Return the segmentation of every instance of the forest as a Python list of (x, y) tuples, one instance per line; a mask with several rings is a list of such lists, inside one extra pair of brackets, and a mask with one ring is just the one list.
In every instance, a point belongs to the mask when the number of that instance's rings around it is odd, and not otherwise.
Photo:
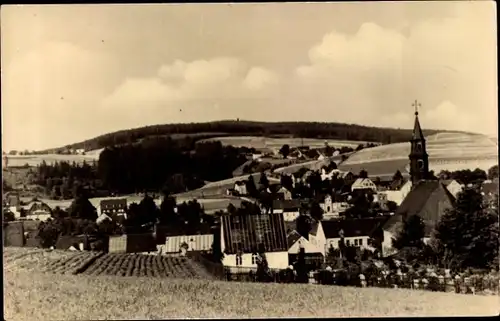
[[(149, 137), (174, 136), (182, 137), (186, 136), (196, 140), (218, 136), (234, 135), (239, 136), (246, 135), (274, 137), (278, 136), (346, 140), (380, 142), (385, 144), (408, 141), (411, 137), (411, 129), (382, 128), (340, 123), (312, 122), (258, 122), (233, 120), (199, 123), (175, 124), (167, 124), (147, 126), (139, 128), (124, 130), (106, 134), (81, 142), (59, 148), (50, 152), (61, 152), (67, 149), (78, 149), (93, 150), (118, 145), (134, 143)], [(425, 135), (435, 134), (439, 130), (424, 130)], [(42, 151), (38, 153), (48, 152), (50, 151)]]
[(216, 181), (232, 177), (232, 171), (247, 161), (245, 154), (252, 151), (246, 148), (237, 148), (230, 146), (224, 146), (219, 142), (209, 142), (190, 145), (189, 137), (184, 140), (176, 140), (166, 137), (148, 141), (140, 144), (129, 144), (104, 149), (100, 155), (99, 160), (92, 164), (70, 164), (66, 162), (58, 162), (52, 165), (42, 164), (38, 167), (34, 183), (44, 187), (48, 195), (55, 199), (72, 199), (75, 195), (75, 188), (84, 187), (91, 197), (135, 193), (148, 191), (159, 192), (167, 189), (171, 193), (177, 193), (198, 188), (204, 185), (206, 181)]

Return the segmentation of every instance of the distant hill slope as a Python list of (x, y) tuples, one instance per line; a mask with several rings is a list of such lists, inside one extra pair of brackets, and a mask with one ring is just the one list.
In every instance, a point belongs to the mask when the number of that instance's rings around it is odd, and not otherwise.
[[(411, 136), (411, 129), (382, 128), (340, 123), (310, 122), (264, 122), (225, 120), (220, 121), (201, 123), (169, 124), (147, 126), (133, 129), (128, 129), (102, 135), (91, 139), (61, 147), (44, 151), (54, 153), (67, 148), (93, 150), (104, 148), (110, 146), (136, 142), (148, 137), (157, 136), (170, 136), (174, 138), (190, 136), (197, 140), (220, 136), (275, 136), (334, 139), (354, 141), (362, 141), (388, 143), (408, 141)], [(425, 130), (425, 135), (430, 135), (443, 130)]]

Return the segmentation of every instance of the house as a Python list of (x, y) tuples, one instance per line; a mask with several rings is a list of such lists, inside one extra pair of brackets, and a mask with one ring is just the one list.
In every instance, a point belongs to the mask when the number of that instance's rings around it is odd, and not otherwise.
[(346, 211), (350, 206), (347, 202), (334, 202), (332, 196), (330, 195), (326, 195), (324, 201), (319, 204), (325, 214), (331, 213), (335, 213), (338, 214)]
[(330, 220), (322, 220), (314, 226), (309, 235), (309, 241), (316, 246), (320, 248), (322, 254), (326, 256), (330, 247), (335, 249), (339, 248), (339, 244), (342, 235), (343, 235), (346, 246), (353, 246), (373, 250), (371, 243), (371, 239), (374, 235), (382, 222), (387, 219), (381, 217), (376, 218), (354, 219)]
[(214, 240), (214, 234), (204, 234), (202, 235), (187, 235), (167, 236), (165, 243), (158, 247), (157, 247), (161, 254), (174, 254), (181, 253), (184, 246), (187, 252), (199, 252), (212, 251), (212, 248)]
[(221, 228), (220, 230), (221, 250), (224, 254), (222, 262), (225, 267), (229, 267), (231, 271), (246, 271), (256, 269), (257, 267), (258, 252), (263, 251), (265, 255), (270, 269), (285, 269), (289, 266), (288, 257), (287, 235), (283, 215), (274, 213), (266, 215), (225, 215), (221, 217)]
[(157, 252), (156, 239), (152, 233), (148, 234), (128, 234), (117, 236), (109, 236), (108, 253), (134, 253), (153, 252)]
[(51, 218), (52, 210), (49, 205), (41, 201), (35, 199), (31, 202), (25, 207), (27, 210), (26, 215), (26, 219), (33, 220), (47, 221), (47, 220)]
[(126, 198), (123, 198), (119, 199), (110, 199), (102, 200), (100, 203), (100, 214), (105, 214), (112, 218), (116, 218), (117, 217), (122, 216), (126, 218), (127, 204), (127, 200)]
[(321, 178), (323, 181), (326, 180), (333, 180), (331, 179), (335, 176), (340, 176), (343, 172), (337, 169), (334, 169), (328, 172), (327, 172), (325, 168), (322, 168), (321, 171)]
[(454, 197), (456, 199), (459, 193), (463, 190), (465, 186), (462, 184), (453, 179), (448, 179), (450, 180), (443, 180), (441, 181), (443, 184), (447, 189)]
[(442, 182), (435, 180), (423, 180), (418, 181), (391, 218), (383, 225), (383, 255), (389, 255), (394, 253), (394, 249), (392, 249), (392, 240), (400, 231), (405, 220), (412, 215), (417, 215), (421, 217), (425, 224), (425, 235), (424, 242), (430, 238), (434, 228), (444, 214), (446, 210), (452, 208), (454, 203), (455, 199)]
[(292, 199), (292, 195), (291, 191), (290, 191), (286, 188), (282, 186), (281, 189), (280, 187), (276, 193), (279, 199), (286, 200), (290, 200)]
[(369, 189), (374, 191), (375, 192), (377, 191), (377, 187), (373, 181), (368, 178), (357, 178), (351, 186), (351, 191), (358, 190)]
[(295, 221), (296, 219), (300, 214), (301, 203), (300, 200), (296, 199), (285, 200), (281, 200), (277, 199), (279, 200), (273, 200), (273, 213), (278, 213), (283, 214), (284, 220), (287, 221)]
[(246, 182), (242, 181), (237, 181), (234, 186), (234, 190), (237, 194), (235, 195), (245, 195), (249, 194), (247, 192)]
[(403, 201), (411, 190), (411, 189), (413, 185), (411, 181), (412, 180), (407, 180), (403, 185), (399, 184), (395, 189), (391, 189), (377, 192), (377, 195), (380, 203), (385, 203), (391, 201), (395, 203), (399, 206)]
[(319, 267), (324, 260), (324, 256), (321, 252), (320, 248), (310, 242), (305, 238), (299, 234), (296, 230), (292, 230), (287, 234), (288, 254), (289, 258), (289, 262), (292, 266), (295, 261), (297, 261), (299, 253), (302, 247), (303, 250), (304, 248), (306, 265), (314, 268)]
[(261, 153), (255, 153), (253, 154), (252, 155), (252, 160), (260, 160), (263, 156), (263, 154)]
[(16, 219), (20, 218), (21, 214), (21, 206), (20, 197), (18, 193), (17, 193), (10, 192), (5, 194), (4, 199), (4, 206), (8, 208), (14, 215)]

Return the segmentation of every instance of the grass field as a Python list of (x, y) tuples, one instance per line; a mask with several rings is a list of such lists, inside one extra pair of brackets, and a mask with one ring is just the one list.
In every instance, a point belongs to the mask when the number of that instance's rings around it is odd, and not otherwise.
[(71, 275), (61, 275), (56, 278), (49, 274), (18, 272), (6, 272), (4, 279), (4, 314), (6, 320), (75, 320), (134, 319), (201, 318), (316, 317), (423, 316), (485, 316), (498, 314), (498, 297), (462, 295), (400, 289), (358, 288), (313, 285), (245, 283), (183, 279), (161, 279), (155, 278)]
[[(99, 152), (90, 152), (85, 155), (69, 155), (55, 154), (33, 155), (8, 155), (7, 158), (8, 158), (7, 167), (21, 167), (27, 165), (31, 167), (35, 167), (39, 165), (44, 161), (49, 165), (56, 162), (65, 161), (70, 163), (75, 162), (78, 164), (85, 162), (90, 163), (98, 160), (99, 156)], [(5, 165), (5, 160), (3, 160), (3, 164)]]
[[(454, 133), (440, 133), (427, 137), (427, 151), (429, 155), (429, 168), (437, 173), (443, 170), (455, 171), (455, 170), (480, 168), (486, 171), (492, 166), (498, 163), (498, 147), (495, 141), (488, 137), (481, 135)], [(370, 176), (378, 176), (393, 175), (398, 169), (402, 172), (407, 172), (408, 158), (410, 151), (410, 143), (395, 143), (362, 150), (351, 155), (339, 168), (342, 170), (349, 170), (356, 174), (363, 169), (367, 170)]]
[(225, 137), (215, 137), (201, 141), (219, 141), (224, 145), (231, 145), (236, 147), (243, 146), (263, 151), (270, 151), (274, 149), (279, 150), (284, 144), (288, 144), (291, 147), (301, 146), (303, 144), (312, 148), (317, 148), (324, 147), (326, 141), (331, 146), (336, 148), (347, 147), (355, 148), (360, 144), (364, 144), (369, 143), (364, 141), (357, 141), (337, 140), (327, 139), (297, 138), (277, 138), (253, 136), (229, 136)]

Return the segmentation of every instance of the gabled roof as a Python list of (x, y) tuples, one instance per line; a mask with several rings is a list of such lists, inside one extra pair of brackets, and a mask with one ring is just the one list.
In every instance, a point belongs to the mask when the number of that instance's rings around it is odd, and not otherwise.
[(384, 229), (390, 231), (394, 232), (397, 227), (397, 223), (401, 223), (405, 218), (414, 215), (418, 215), (423, 219), (426, 224), (426, 235), (429, 235), (433, 227), (439, 220), (444, 210), (444, 206), (443, 201), (448, 202), (449, 206), (453, 205), (455, 198), (442, 183), (436, 180), (426, 180), (417, 183), (406, 197), (393, 215), (384, 226)]
[(288, 250), (287, 243), (287, 236), (284, 221), (283, 214), (279, 214), (253, 215), (241, 215), (221, 216), (221, 222), (223, 231), (225, 248), (225, 253), (230, 254), (235, 254), (239, 251), (246, 253), (253, 253), (258, 251), (262, 245), (265, 252), (282, 252)]
[(296, 199), (291, 199), (293, 200), (273, 200), (273, 209), (293, 210), (299, 209), (301, 207), (301, 203), (300, 200)]
[(325, 220), (321, 221), (321, 223), (326, 239), (335, 238), (340, 238), (339, 232), (343, 229), (344, 237), (367, 236), (371, 236), (373, 232), (381, 223), (385, 222), (388, 219), (384, 217), (375, 217), (377, 218), (353, 219), (331, 220)]
[(288, 248), (292, 247), (302, 236), (295, 230), (291, 231), (293, 232), (288, 233), (287, 238), (287, 242)]

